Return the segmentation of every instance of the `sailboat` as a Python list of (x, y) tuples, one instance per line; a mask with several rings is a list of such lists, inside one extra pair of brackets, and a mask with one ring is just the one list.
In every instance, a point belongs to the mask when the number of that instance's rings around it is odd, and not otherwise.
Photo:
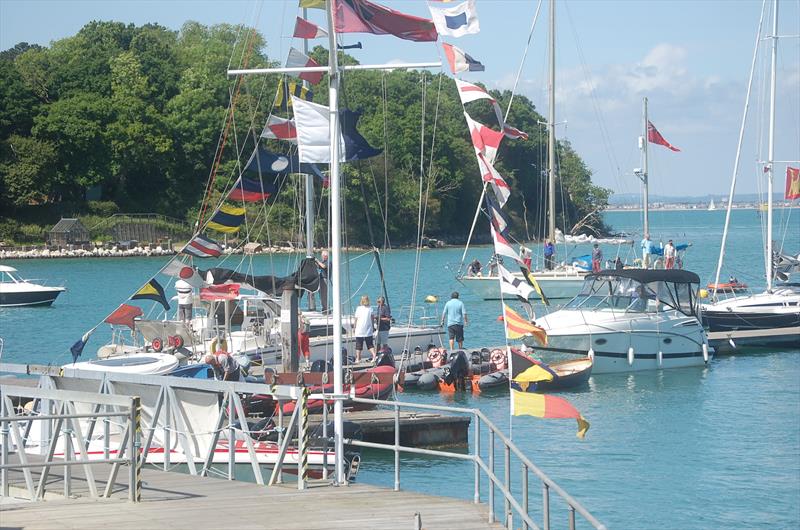
[[(548, 132), (548, 194), (547, 217), (548, 224), (547, 241), (555, 247), (558, 243), (564, 242), (564, 236), (556, 227), (556, 183), (557, 175), (556, 152), (556, 136), (555, 132), (556, 122), (555, 91), (555, 47), (554, 43), (555, 25), (555, 14), (551, 11), (549, 31), (551, 37), (549, 79), (549, 114), (547, 122)], [(570, 299), (578, 293), (583, 283), (583, 279), (589, 271), (571, 263), (557, 263), (554, 254), (552, 258), (545, 257), (545, 268), (531, 270), (529, 276), (533, 278), (548, 299)], [(498, 278), (479, 274), (470, 274), (459, 269), (456, 279), (468, 289), (486, 300), (500, 299), (496, 283)], [(483, 203), (483, 194), (479, 201), (470, 233), (471, 237)], [(468, 243), (462, 258), (462, 265), (469, 249)], [(514, 273), (519, 279), (523, 279), (521, 273)]]
[[(735, 296), (722, 300), (718, 299), (716, 290), (712, 292), (712, 302), (702, 306), (703, 321), (709, 331), (709, 338), (720, 348), (726, 349), (744, 346), (796, 346), (800, 341), (800, 283), (788, 283), (790, 273), (800, 269), (797, 259), (785, 256), (774, 248), (773, 233), (773, 188), (775, 157), (776, 78), (778, 47), (778, 0), (772, 0), (772, 35), (764, 38), (771, 41), (770, 84), (768, 139), (767, 159), (763, 166), (767, 181), (766, 192), (767, 196), (765, 250), (764, 254), (766, 286), (765, 292)], [(719, 285), (724, 258), (731, 213), (752, 85), (764, 16), (762, 12), (754, 54), (746, 100), (740, 131), (738, 144), (726, 214), (726, 218), (714, 285)]]
[(714, 211), (717, 209), (715, 204), (713, 198), (712, 198), (709, 203), (707, 209), (707, 211)]

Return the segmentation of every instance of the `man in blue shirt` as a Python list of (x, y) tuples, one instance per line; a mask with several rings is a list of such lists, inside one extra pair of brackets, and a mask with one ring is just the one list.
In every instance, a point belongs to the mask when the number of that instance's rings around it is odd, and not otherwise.
[(652, 252), (653, 247), (653, 243), (650, 239), (650, 235), (645, 233), (645, 236), (641, 243), (642, 255), (642, 264), (643, 268), (648, 269), (650, 265), (650, 256)]
[(459, 299), (459, 293), (455, 290), (451, 295), (451, 299), (445, 304), (440, 325), (447, 327), (449, 338), (450, 351), (454, 350), (454, 342), (457, 341), (460, 349), (463, 349), (464, 331), (464, 326), (468, 324), (467, 316), (464, 304)]

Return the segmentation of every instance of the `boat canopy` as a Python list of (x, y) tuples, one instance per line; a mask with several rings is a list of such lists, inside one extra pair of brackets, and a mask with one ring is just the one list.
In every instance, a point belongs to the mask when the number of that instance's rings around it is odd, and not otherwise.
[(674, 283), (700, 283), (700, 279), (698, 275), (689, 271), (678, 269), (623, 269), (619, 270), (609, 269), (587, 275), (586, 280), (602, 279), (610, 277), (625, 278), (634, 280), (643, 283), (648, 283), (660, 281)]
[(14, 268), (9, 266), (1, 265), (0, 266), (0, 272), (10, 273), (17, 272), (17, 269)]
[(280, 296), (285, 287), (295, 287), (315, 293), (319, 288), (319, 274), (314, 258), (304, 258), (297, 271), (291, 275), (282, 277), (270, 275), (257, 276), (224, 268), (212, 268), (208, 270), (198, 270), (199, 274), (215, 285), (231, 282), (245, 284), (269, 295)]

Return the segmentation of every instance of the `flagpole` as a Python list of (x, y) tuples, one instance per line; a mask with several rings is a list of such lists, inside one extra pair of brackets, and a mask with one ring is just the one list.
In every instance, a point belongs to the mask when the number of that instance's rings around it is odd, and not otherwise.
[(648, 152), (649, 134), (648, 111), (648, 97), (643, 97), (643, 120), (644, 136), (642, 144), (643, 160), (643, 172), (641, 176), (643, 187), (643, 237), (649, 234), (649, 193)]
[(555, 231), (556, 209), (555, 194), (555, 179), (556, 173), (555, 158), (556, 154), (555, 121), (556, 118), (555, 113), (555, 0), (550, 0), (549, 41), (549, 74), (549, 107), (548, 130), (548, 148), (549, 164), (548, 187), (548, 236), (552, 244), (555, 245), (556, 234)]
[(773, 248), (773, 174), (775, 118), (776, 86), (777, 55), (778, 37), (778, 0), (773, 0), (773, 13), (771, 63), (770, 94), (770, 107), (767, 168), (767, 204), (768, 208), (767, 219), (766, 256), (765, 263), (766, 271), (767, 291), (771, 293), (773, 284), (772, 256)]

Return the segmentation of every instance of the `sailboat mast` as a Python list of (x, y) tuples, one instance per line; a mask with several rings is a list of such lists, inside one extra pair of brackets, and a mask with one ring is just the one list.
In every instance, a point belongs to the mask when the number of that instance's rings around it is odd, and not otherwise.
[[(306, 257), (311, 259), (314, 255), (314, 227), (315, 217), (314, 194), (314, 184), (313, 175), (309, 174), (305, 174), (305, 184), (306, 236)], [(314, 296), (308, 296), (309, 310), (315, 310), (316, 301)], [(308, 39), (303, 38), (304, 55), (308, 56), (309, 48)], [(307, 8), (303, 8), (303, 19), (308, 20), (308, 12)], [(308, 82), (303, 79), (303, 86), (308, 88)]]
[(548, 184), (548, 237), (551, 242), (555, 244), (555, 223), (556, 219), (555, 184), (556, 169), (555, 160), (556, 147), (555, 128), (555, 0), (550, 0), (549, 37), (549, 59), (550, 63), (549, 82), (549, 106), (548, 129), (548, 155), (549, 159)]
[(329, 71), (330, 147), (330, 167), (331, 233), (330, 272), (331, 276), (334, 376), (334, 401), (335, 481), (339, 484), (344, 484), (343, 447), (343, 404), (340, 398), (343, 392), (342, 351), (342, 343), (341, 284), (340, 280), (341, 264), (341, 211), (339, 167), (339, 129), (338, 96), (340, 80), (339, 74), (336, 35), (334, 23), (334, 3), (330, 0), (326, 0), (329, 40)]
[(644, 135), (642, 144), (643, 160), (643, 172), (641, 177), (643, 185), (643, 225), (644, 235), (649, 234), (649, 189), (648, 182), (649, 178), (648, 167), (648, 145), (649, 141), (648, 120), (648, 100), (645, 96), (643, 99), (643, 127)]
[(767, 173), (767, 226), (765, 266), (766, 270), (767, 291), (771, 291), (773, 280), (772, 262), (773, 258), (773, 182), (774, 170), (773, 166), (774, 156), (774, 139), (776, 111), (775, 107), (776, 95), (776, 81), (778, 34), (778, 0), (773, 0), (773, 16), (771, 66), (770, 93), (770, 108), (769, 127)]

